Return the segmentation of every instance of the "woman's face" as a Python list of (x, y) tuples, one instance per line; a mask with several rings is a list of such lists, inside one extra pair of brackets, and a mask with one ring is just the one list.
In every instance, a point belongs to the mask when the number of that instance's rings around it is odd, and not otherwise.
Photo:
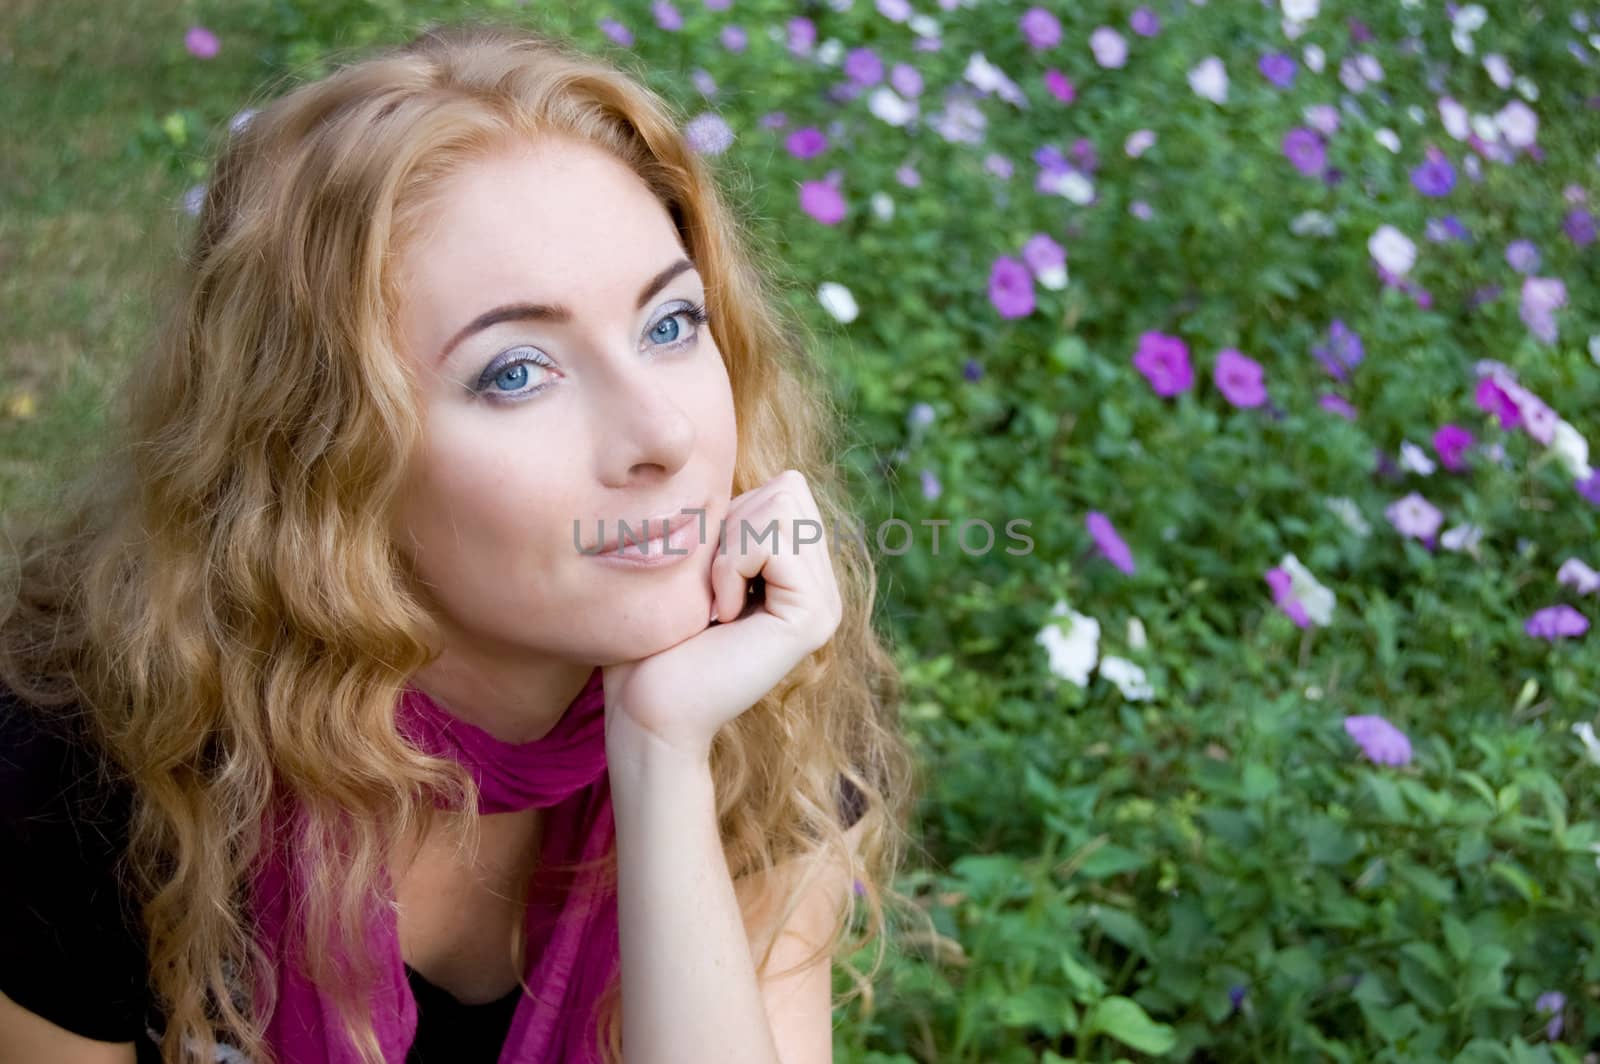
[[(424, 381), (425, 442), (395, 519), (395, 540), (411, 559), (456, 652), (486, 668), (548, 661), (593, 665), (632, 660), (671, 646), (707, 627), (716, 532), (731, 499), (737, 428), (729, 380), (712, 331), (690, 316), (705, 300), (704, 280), (687, 260), (671, 217), (630, 169), (601, 151), (570, 139), (552, 137), (509, 149), (454, 176), (429, 234), (400, 256), (400, 342)], [(686, 555), (663, 567), (621, 567), (579, 552), (574, 539), (586, 549), (617, 537), (619, 519), (641, 538), (647, 518), (705, 507), (704, 536), (696, 516)], [(570, 314), (495, 313), (499, 307), (562, 307)], [(667, 556), (660, 541), (623, 553)]]

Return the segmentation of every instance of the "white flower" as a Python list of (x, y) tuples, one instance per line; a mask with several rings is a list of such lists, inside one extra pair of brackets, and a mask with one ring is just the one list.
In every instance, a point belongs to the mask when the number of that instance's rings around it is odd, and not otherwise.
[(1305, 22), (1317, 16), (1319, 8), (1319, 0), (1282, 0), (1281, 7), (1284, 16), (1298, 22)]
[(1284, 555), (1279, 564), (1291, 577), (1290, 596), (1301, 604), (1310, 620), (1320, 626), (1327, 626), (1331, 620), (1331, 616), (1336, 600), (1333, 593), (1318, 582), (1315, 578), (1298, 560), (1293, 553)]
[(1451, 32), (1451, 41), (1458, 51), (1465, 55), (1470, 55), (1474, 54), (1475, 47), (1473, 39), (1470, 33), (1463, 30), (1457, 25)]
[(1569, 557), (1558, 570), (1557, 581), (1560, 585), (1574, 587), (1577, 594), (1589, 594), (1600, 590), (1600, 575), (1577, 557)]
[(1034, 640), (1048, 651), (1050, 672), (1057, 677), (1067, 680), (1081, 687), (1086, 686), (1097, 661), (1100, 626), (1098, 621), (1069, 609), (1064, 601), (1058, 601), (1051, 611), (1053, 617), (1070, 617), (1066, 632), (1056, 621), (1049, 622), (1040, 631)]
[(1124, 149), (1128, 156), (1136, 158), (1140, 156), (1156, 143), (1157, 135), (1149, 129), (1140, 129), (1130, 134), (1125, 140)]
[(858, 316), (858, 306), (850, 290), (842, 284), (830, 281), (821, 283), (818, 289), (817, 296), (824, 309), (837, 320), (843, 323), (849, 323)]
[(1203, 59), (1188, 72), (1188, 81), (1195, 94), (1219, 104), (1225, 103), (1228, 95), (1229, 83), (1227, 72), (1220, 57), (1212, 55)]
[(1398, 153), (1401, 148), (1401, 143), (1396, 132), (1392, 129), (1385, 127), (1375, 132), (1374, 139), (1381, 145), (1393, 153)]
[(1588, 342), (1588, 351), (1592, 361), (1598, 366), (1600, 366), (1600, 333), (1590, 335)]
[(1469, 553), (1474, 557), (1478, 556), (1477, 548), (1483, 533), (1482, 528), (1467, 522), (1444, 531), (1441, 535), (1441, 544), (1446, 550)]
[(1059, 291), (1066, 287), (1069, 278), (1066, 266), (1062, 263), (1040, 270), (1035, 274), (1035, 278), (1041, 287), (1054, 291)]
[(1086, 205), (1094, 200), (1094, 188), (1092, 182), (1084, 175), (1074, 169), (1056, 178), (1056, 190), (1063, 197), (1078, 205)]
[(826, 66), (837, 66), (843, 58), (844, 46), (838, 39), (829, 38), (817, 46), (815, 53), (817, 59)]
[(1486, 22), (1487, 12), (1481, 5), (1474, 3), (1463, 6), (1456, 11), (1453, 21), (1455, 28), (1467, 33), (1472, 33), (1483, 26)]
[(1585, 480), (1594, 472), (1589, 464), (1589, 447), (1587, 442), (1577, 429), (1564, 419), (1559, 419), (1555, 424), (1553, 437), (1549, 447), (1564, 470), (1576, 480)]
[(904, 100), (890, 86), (878, 86), (868, 97), (868, 109), (875, 116), (891, 126), (900, 127), (905, 125), (917, 116), (919, 108), (917, 102)]
[(1399, 276), (1405, 275), (1415, 264), (1417, 253), (1415, 244), (1391, 224), (1383, 224), (1375, 231), (1368, 241), (1369, 252), (1378, 263), (1390, 272)]
[(1467, 109), (1451, 97), (1442, 97), (1439, 102), (1439, 110), (1442, 122), (1448, 135), (1459, 141), (1465, 140), (1470, 132), (1470, 123)]
[(1483, 66), (1496, 86), (1503, 90), (1508, 88), (1511, 84), (1513, 75), (1508, 62), (1502, 54), (1492, 53), (1483, 57)]
[(1290, 228), (1293, 234), (1299, 236), (1330, 236), (1336, 231), (1335, 222), (1322, 212), (1312, 209), (1301, 213), (1291, 221)]
[(1106, 26), (1100, 26), (1091, 33), (1089, 43), (1097, 64), (1106, 69), (1119, 69), (1125, 65), (1128, 54), (1128, 48), (1125, 38), (1115, 30)]
[(1350, 531), (1362, 538), (1369, 537), (1372, 528), (1362, 514), (1357, 504), (1349, 497), (1331, 497), (1324, 500), (1325, 504), (1345, 525)]
[(939, 27), (937, 21), (925, 14), (914, 14), (907, 23), (908, 27), (919, 37), (928, 38), (937, 38), (939, 34)]
[(1307, 24), (1286, 17), (1281, 20), (1281, 29), (1286, 39), (1290, 41), (1296, 40), (1305, 34), (1308, 28)]
[[(1571, 729), (1581, 741), (1586, 755), (1593, 764), (1600, 765), (1600, 740), (1596, 737), (1593, 726), (1590, 722), (1582, 721), (1572, 725)], [(1597, 859), (1597, 866), (1600, 866), (1600, 859)], [(1600, 852), (1598, 847), (1596, 852)]]
[(1325, 69), (1326, 55), (1323, 49), (1315, 44), (1309, 44), (1303, 49), (1302, 56), (1308, 68), (1314, 73), (1320, 73)]
[(1384, 78), (1384, 72), (1376, 57), (1366, 53), (1361, 53), (1355, 60), (1357, 69), (1368, 82), (1381, 82)]
[(1132, 701), (1150, 700), (1153, 696), (1153, 689), (1146, 679), (1146, 674), (1140, 666), (1124, 658), (1108, 655), (1101, 660), (1099, 672), (1101, 676), (1116, 685), (1125, 699)]
[(1403, 468), (1424, 476), (1432, 475), (1436, 470), (1436, 466), (1423, 449), (1408, 440), (1401, 442), (1399, 464)]
[(1513, 82), (1516, 91), (1528, 101), (1536, 101), (1539, 97), (1539, 91), (1535, 83), (1525, 76), (1517, 76)]
[(1423, 124), (1426, 119), (1426, 113), (1420, 106), (1414, 105), (1409, 105), (1406, 112), (1409, 119), (1415, 124)]
[(1525, 149), (1533, 145), (1537, 135), (1538, 121), (1536, 113), (1520, 100), (1513, 100), (1494, 115), (1495, 124), (1508, 143), (1514, 148)]
[(1127, 641), (1130, 647), (1135, 650), (1144, 650), (1148, 645), (1147, 633), (1141, 620), (1137, 617), (1130, 617), (1127, 626)]

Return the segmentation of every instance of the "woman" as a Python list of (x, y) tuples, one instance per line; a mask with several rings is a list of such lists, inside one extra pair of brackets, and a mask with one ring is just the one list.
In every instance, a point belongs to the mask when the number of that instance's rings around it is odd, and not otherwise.
[(661, 99), (607, 63), (525, 30), (479, 24), (440, 28), (288, 92), (253, 115), (220, 151), (159, 344), (127, 381), (129, 441), (81, 487), (67, 518), (24, 541), (16, 595), (0, 609), (3, 842), (25, 871), (7, 882), (0, 939), (23, 945), (0, 963), (0, 1059), (329, 1061), (620, 1060), (824, 1061), (831, 1058), (831, 957), (880, 941), (917, 781), (895, 714), (899, 677), (872, 624), (874, 569), (842, 501), (827, 391), (707, 172)]

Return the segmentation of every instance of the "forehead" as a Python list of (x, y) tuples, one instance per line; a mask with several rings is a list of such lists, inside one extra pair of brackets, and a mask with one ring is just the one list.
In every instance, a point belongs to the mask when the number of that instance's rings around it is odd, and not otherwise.
[(445, 180), (427, 227), (397, 258), (401, 329), (420, 353), (433, 349), (475, 313), (500, 303), (526, 301), (570, 304), (583, 316), (587, 307), (610, 314), (616, 301), (624, 300), (629, 314), (641, 283), (684, 250), (668, 211), (627, 166), (601, 150), (567, 138), (548, 137), (532, 143), (520, 141), (469, 164)]

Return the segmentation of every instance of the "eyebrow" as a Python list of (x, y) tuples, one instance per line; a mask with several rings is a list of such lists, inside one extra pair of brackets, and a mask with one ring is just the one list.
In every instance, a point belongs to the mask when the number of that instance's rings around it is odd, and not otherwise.
[[(568, 323), (575, 317), (571, 309), (561, 304), (516, 303), (499, 306), (480, 314), (453, 336), (445, 345), (438, 360), (441, 364), (460, 343), (473, 334), (500, 323), (516, 321), (546, 321), (556, 323)], [(637, 299), (636, 310), (642, 310), (649, 300), (681, 273), (695, 268), (694, 263), (684, 257), (672, 263), (656, 274), (644, 287)]]

